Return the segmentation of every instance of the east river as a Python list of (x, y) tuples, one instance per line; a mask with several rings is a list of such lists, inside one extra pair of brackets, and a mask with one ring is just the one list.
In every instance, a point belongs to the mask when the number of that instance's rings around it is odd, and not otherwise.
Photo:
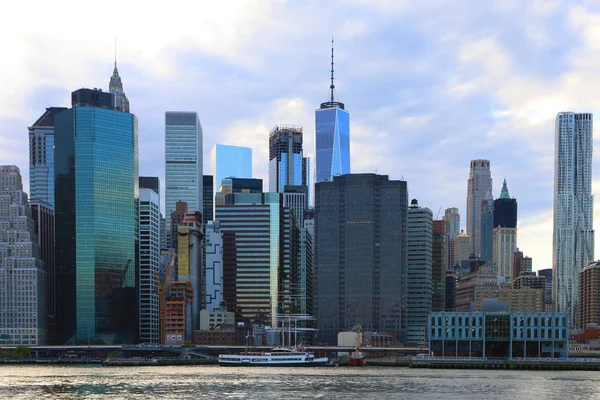
[(395, 367), (331, 368), (247, 368), (207, 366), (145, 367), (57, 366), (0, 366), (0, 399), (210, 399), (463, 399), (600, 399), (600, 377), (598, 372), (580, 372), (445, 370), (412, 369)]

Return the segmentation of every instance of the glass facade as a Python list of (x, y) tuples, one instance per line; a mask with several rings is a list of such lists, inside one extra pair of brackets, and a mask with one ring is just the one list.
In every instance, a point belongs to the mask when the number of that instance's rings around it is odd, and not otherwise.
[(211, 151), (211, 173), (214, 178), (214, 193), (218, 192), (223, 179), (228, 177), (243, 178), (252, 178), (252, 149), (247, 147), (234, 146), (221, 144), (216, 144)]
[(58, 343), (130, 343), (135, 340), (137, 330), (136, 271), (138, 244), (138, 130), (137, 119), (134, 115), (99, 106), (75, 106), (56, 117), (55, 142), (56, 257), (57, 279), (59, 297), (57, 327)]
[(333, 177), (350, 173), (350, 132), (349, 113), (342, 108), (336, 107), (330, 108), (322, 108), (315, 111), (316, 147), (316, 183), (327, 181), (332, 181)]
[(202, 128), (196, 112), (165, 112), (165, 159), (166, 163), (165, 176), (165, 197), (166, 221), (168, 225), (167, 245), (171, 248), (171, 215), (175, 210), (175, 205), (177, 201), (187, 202), (189, 211), (203, 211), (203, 183), (202, 134)]

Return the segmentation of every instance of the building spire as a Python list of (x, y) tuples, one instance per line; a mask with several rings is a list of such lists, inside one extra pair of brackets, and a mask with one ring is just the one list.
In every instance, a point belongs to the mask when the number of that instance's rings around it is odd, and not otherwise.
[(331, 40), (332, 45), (331, 52), (331, 75), (330, 96), (330, 102), (333, 103), (334, 101), (334, 87), (335, 89), (334, 80), (334, 39), (332, 36), (332, 42)]
[(508, 199), (510, 198), (507, 186), (506, 179), (504, 179), (503, 184), (502, 190), (501, 191), (500, 198), (504, 198)]
[(117, 63), (117, 42), (116, 37), (115, 35), (114, 42), (114, 74), (115, 72), (118, 76)]

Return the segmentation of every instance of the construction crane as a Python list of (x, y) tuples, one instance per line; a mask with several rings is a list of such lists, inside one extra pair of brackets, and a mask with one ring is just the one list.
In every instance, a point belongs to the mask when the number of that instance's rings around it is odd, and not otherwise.
[(161, 284), (158, 272), (158, 270), (155, 270), (155, 276), (158, 289), (159, 303), (159, 315), (160, 337), (160, 344), (165, 344), (166, 340), (166, 294), (171, 284), (173, 268), (175, 260), (177, 253), (174, 251), (170, 262), (168, 266), (164, 283)]

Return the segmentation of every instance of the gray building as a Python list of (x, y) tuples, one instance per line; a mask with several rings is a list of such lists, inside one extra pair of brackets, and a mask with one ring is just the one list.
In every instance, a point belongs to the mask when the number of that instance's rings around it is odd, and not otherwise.
[(417, 200), (413, 199), (408, 210), (407, 225), (407, 247), (408, 251), (407, 286), (408, 293), (407, 306), (407, 329), (406, 342), (422, 345), (426, 342), (427, 323), (429, 314), (432, 310), (432, 269), (433, 265), (432, 252), (433, 242), (432, 237), (432, 224), (433, 217), (432, 212), (429, 208), (419, 207)]
[(460, 231), (460, 216), (458, 208), (453, 207), (445, 210), (445, 213), (443, 218), (444, 222), (445, 233), (446, 241), (446, 245), (445, 258), (446, 256), (445, 268), (452, 268), (455, 264), (455, 238), (459, 235)]
[(403, 340), (406, 326), (405, 306), (406, 302), (407, 244), (407, 185), (405, 181), (390, 181), (386, 175), (366, 174), (349, 174), (334, 177), (333, 181), (317, 183), (315, 192), (315, 314), (319, 331), (317, 341), (337, 344), (337, 334), (359, 323), (365, 331), (377, 331), (390, 332), (399, 340)]
[(494, 226), (494, 201), (491, 190), (488, 191), (481, 205), (481, 231), (480, 254), (480, 259), (491, 265), (493, 257), (493, 239), (492, 235)]
[(467, 209), (466, 232), (471, 240), (471, 252), (479, 257), (481, 244), (481, 205), (488, 190), (492, 191), (492, 181), (489, 160), (478, 159), (470, 161), (470, 172), (467, 184)]

